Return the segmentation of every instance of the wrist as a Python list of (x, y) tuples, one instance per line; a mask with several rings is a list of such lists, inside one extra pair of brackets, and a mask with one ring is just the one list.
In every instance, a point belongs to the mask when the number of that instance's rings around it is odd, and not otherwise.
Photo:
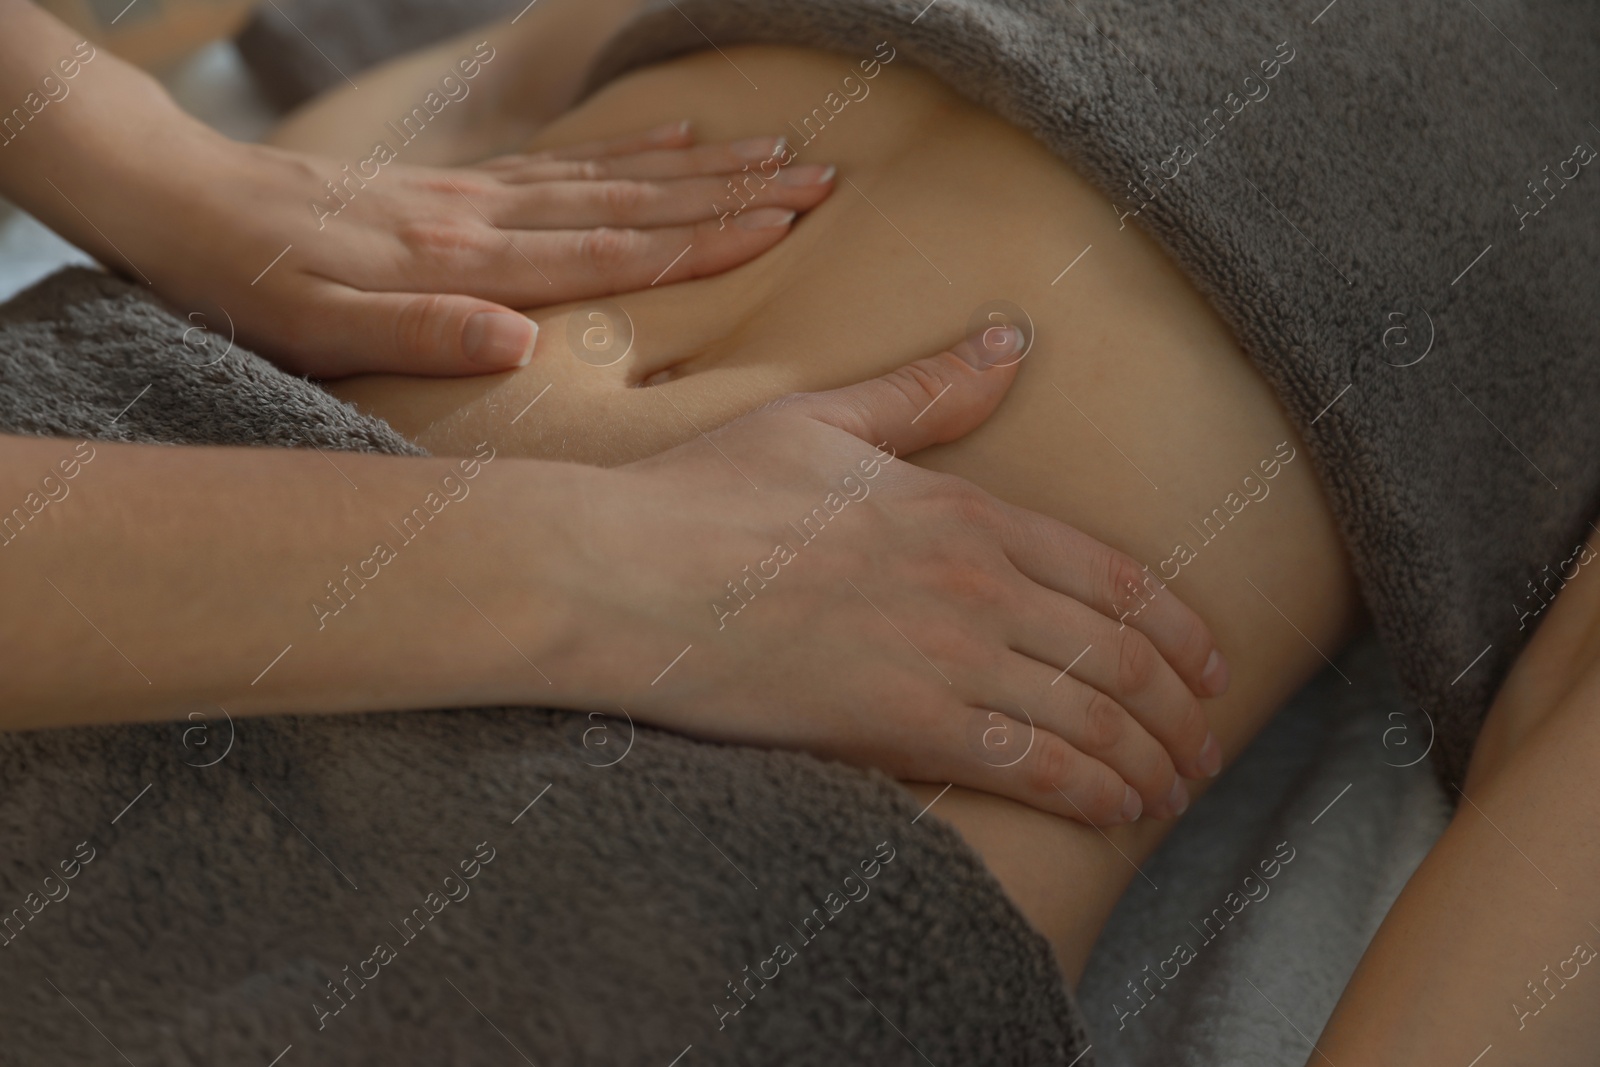
[[(608, 498), (610, 472), (582, 465), (496, 457), (491, 446), (480, 445), (471, 459), (457, 461), (458, 481), (469, 484), (478, 500), (464, 502), (464, 508), (480, 507), (472, 521), (455, 526), (431, 548), (429, 586), (438, 592), (436, 635), (452, 646), (444, 659), (460, 702), (472, 705), (517, 704), (591, 705), (597, 698), (597, 686), (583, 666), (585, 649), (596, 639), (594, 597), (598, 574), (585, 534), (595, 501)], [(476, 464), (479, 473), (467, 482)]]
[(502, 689), (494, 702), (533, 702), (568, 708), (609, 712), (641, 701), (657, 671), (682, 650), (690, 607), (683, 602), (683, 556), (694, 551), (645, 516), (668, 517), (656, 509), (678, 495), (651, 478), (617, 470), (576, 464), (541, 462), (538, 476), (509, 488), (517, 503), (496, 510), (495, 520), (505, 530), (486, 566), (492, 577), (485, 588), (498, 605), (484, 613), (517, 621), (517, 650), (483, 626), (492, 643), (483, 649), (497, 657), (483, 669)]
[(198, 151), (221, 137), (178, 107), (158, 81), (107, 52), (87, 45), (84, 60), (67, 48), (77, 71), (71, 81), (56, 77), (57, 97), (35, 116), (20, 135), (0, 149), (0, 192), (70, 241), (109, 265), (138, 260), (127, 219), (127, 203), (146, 204), (155, 192), (172, 183)]
[(231, 670), (230, 691), (216, 694), (217, 703), (248, 713), (279, 711), (338, 712), (568, 703), (577, 691), (562, 663), (580, 596), (568, 523), (581, 498), (584, 467), (502, 457), (486, 444), (465, 457), (382, 462), (386, 477), (341, 457), (340, 464), (361, 487), (358, 501), (348, 501), (320, 523), (315, 547), (288, 571), (292, 587), (279, 600), (272, 632), (295, 650), (296, 662), (256, 683)]

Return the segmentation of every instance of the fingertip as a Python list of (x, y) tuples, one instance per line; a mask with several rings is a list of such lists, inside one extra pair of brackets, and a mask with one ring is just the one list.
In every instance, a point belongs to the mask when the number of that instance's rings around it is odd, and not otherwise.
[(1208, 658), (1201, 675), (1201, 682), (1206, 691), (1206, 696), (1219, 697), (1226, 693), (1230, 680), (1229, 666), (1219, 650), (1213, 649)]
[(1209, 778), (1215, 778), (1220, 772), (1222, 767), (1223, 755), (1220, 745), (1213, 733), (1208, 732), (1200, 753), (1198, 762), (1201, 771)]
[(797, 214), (795, 210), (776, 207), (765, 207), (746, 212), (742, 212), (733, 219), (734, 225), (744, 230), (757, 232), (785, 230), (792, 226)]
[(693, 139), (691, 119), (683, 119), (657, 127), (646, 134), (646, 140), (653, 145), (661, 146), (692, 143)]
[(504, 371), (523, 367), (531, 362), (539, 331), (537, 324), (524, 316), (511, 311), (480, 311), (469, 315), (463, 326), (461, 340), (463, 353), (470, 366), (485, 371)]
[(1131, 823), (1137, 820), (1143, 812), (1143, 802), (1137, 791), (1130, 785), (1125, 785), (1125, 795), (1120, 812), (1123, 823)]
[(1014, 358), (1024, 345), (1021, 331), (1011, 326), (992, 326), (968, 337), (951, 349), (952, 353), (976, 370), (985, 371), (1015, 366), (1020, 362), (1020, 358)]
[(1175, 818), (1183, 814), (1187, 809), (1190, 803), (1190, 794), (1182, 778), (1175, 778), (1172, 787), (1164, 801), (1164, 807), (1167, 813), (1166, 818)]

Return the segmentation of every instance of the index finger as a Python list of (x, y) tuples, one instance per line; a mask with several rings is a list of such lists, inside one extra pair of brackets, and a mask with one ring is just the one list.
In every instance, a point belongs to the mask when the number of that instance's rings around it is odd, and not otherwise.
[(547, 181), (653, 180), (658, 181), (690, 177), (748, 173), (765, 182), (773, 181), (795, 157), (782, 136), (772, 136), (690, 147), (653, 147), (601, 158), (552, 158), (537, 156), (508, 156), (484, 162), (472, 168), (487, 172), (502, 182), (517, 184)]
[(694, 143), (694, 137), (689, 120), (681, 120), (644, 131), (610, 138), (592, 140), (533, 153), (523, 157), (538, 160), (579, 160), (600, 159), (657, 149), (685, 147)]
[(1002, 545), (1013, 565), (1032, 581), (1070, 597), (1143, 634), (1197, 697), (1217, 697), (1227, 690), (1229, 675), (1227, 664), (1205, 622), (1165, 586), (1159, 576), (1130, 557), (1068, 525), (1010, 505), (1000, 505), (1007, 520)]

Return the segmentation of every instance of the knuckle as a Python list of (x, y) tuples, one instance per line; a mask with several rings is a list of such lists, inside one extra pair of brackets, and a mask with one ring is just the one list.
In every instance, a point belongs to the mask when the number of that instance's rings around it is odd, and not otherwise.
[(1003, 656), (1002, 649), (996, 644), (976, 636), (972, 628), (953, 623), (938, 625), (916, 627), (920, 633), (916, 641), (936, 664), (942, 664), (945, 671), (958, 667), (963, 671), (985, 678), (993, 678), (998, 672)]
[(947, 557), (936, 564), (938, 570), (937, 583), (947, 597), (966, 609), (991, 609), (1003, 606), (1010, 600), (1010, 591), (1006, 582), (986, 563), (955, 557)]
[(465, 253), (477, 251), (482, 247), (482, 239), (475, 226), (440, 220), (413, 220), (400, 224), (397, 230), (397, 236), (404, 246), (414, 254), (433, 256), (459, 256)]
[(463, 197), (475, 203), (493, 195), (500, 183), (487, 177), (475, 177), (468, 174), (458, 173), (433, 177), (424, 177), (419, 179), (424, 189), (459, 199)]
[(885, 378), (905, 395), (908, 400), (920, 407), (932, 402), (948, 384), (922, 360), (900, 367)]
[(1129, 725), (1129, 714), (1111, 698), (1095, 690), (1084, 708), (1082, 734), (1085, 747), (1091, 752), (1100, 753), (1113, 749), (1124, 737)]
[(1112, 610), (1113, 616), (1117, 614), (1118, 605), (1124, 603), (1130, 595), (1139, 589), (1144, 578), (1143, 568), (1129, 556), (1113, 550), (1107, 553), (1105, 576), (1105, 597)]
[(600, 272), (614, 272), (630, 264), (637, 257), (638, 243), (635, 231), (606, 227), (599, 227), (585, 232), (579, 240), (578, 255), (581, 262)]
[(608, 216), (618, 221), (632, 221), (638, 218), (648, 202), (650, 188), (642, 183), (627, 181), (602, 181), (595, 186), (600, 206)]
[(1028, 762), (1027, 777), (1029, 789), (1041, 794), (1054, 794), (1061, 788), (1071, 763), (1071, 751), (1066, 742), (1054, 737), (1042, 734), (1037, 736), (1034, 757)]
[(446, 300), (443, 296), (427, 295), (406, 300), (394, 321), (394, 340), (396, 349), (404, 353), (422, 353), (439, 350), (447, 346), (446, 327), (450, 317), (446, 310)]
[(1156, 680), (1161, 660), (1160, 656), (1148, 639), (1136, 631), (1128, 630), (1123, 632), (1118, 651), (1117, 685), (1120, 694), (1135, 695), (1145, 692)]
[(980, 491), (960, 493), (952, 502), (951, 507), (954, 517), (965, 526), (976, 528), (983, 531), (989, 531), (995, 526), (997, 519), (996, 509), (992, 500)]
[(954, 520), (962, 526), (987, 531), (993, 528), (998, 518), (998, 510), (992, 497), (972, 484), (956, 477), (939, 486), (937, 493), (942, 504)]
[(1087, 810), (1098, 823), (1122, 823), (1122, 808), (1126, 794), (1127, 784), (1117, 775), (1109, 771), (1095, 776), (1095, 780), (1086, 791), (1088, 806)]
[(434, 172), (422, 172), (412, 176), (411, 186), (413, 190), (437, 194), (454, 194), (457, 188), (468, 196), (472, 196), (472, 190), (459, 184), (453, 187), (445, 177)]
[(311, 157), (289, 152), (281, 156), (274, 161), (276, 165), (287, 166), (291, 174), (302, 184), (320, 186), (325, 179), (320, 169)]

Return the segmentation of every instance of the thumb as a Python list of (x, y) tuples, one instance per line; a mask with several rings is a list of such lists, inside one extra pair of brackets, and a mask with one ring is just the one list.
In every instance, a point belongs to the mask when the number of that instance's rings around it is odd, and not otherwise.
[(839, 389), (801, 395), (786, 409), (842, 429), (872, 445), (887, 444), (899, 455), (959, 439), (980, 425), (993, 413), (1015, 379), (1024, 351), (1022, 334), (1013, 326), (989, 328), (942, 353), (913, 362), (879, 377)]
[(538, 330), (536, 324), (519, 313), (492, 302), (457, 295), (365, 292), (341, 286), (327, 286), (318, 295), (317, 328), (295, 345), (294, 360), (315, 377), (333, 377), (370, 372), (446, 377), (475, 375), (513, 370), (531, 361)]

